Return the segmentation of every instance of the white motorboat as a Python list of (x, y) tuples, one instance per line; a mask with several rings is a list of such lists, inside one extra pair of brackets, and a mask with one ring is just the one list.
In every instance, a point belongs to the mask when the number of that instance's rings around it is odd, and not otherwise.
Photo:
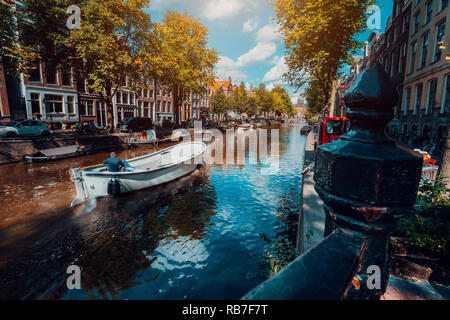
[(182, 143), (145, 156), (127, 160), (128, 165), (126, 171), (122, 172), (109, 172), (106, 166), (102, 164), (84, 168), (78, 168), (72, 169), (72, 178), (75, 183), (77, 192), (77, 196), (72, 202), (72, 206), (77, 205), (89, 199), (116, 195), (120, 193), (126, 193), (156, 186), (175, 180), (191, 173), (202, 165), (202, 156), (207, 148), (206, 144), (202, 142), (196, 141), (194, 142)]

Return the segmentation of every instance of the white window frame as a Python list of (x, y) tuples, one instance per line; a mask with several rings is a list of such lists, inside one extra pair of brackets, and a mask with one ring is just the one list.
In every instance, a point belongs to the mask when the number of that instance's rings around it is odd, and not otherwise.
[[(405, 89), (404, 103), (403, 106), (403, 114), (406, 115), (409, 109), (411, 102), (412, 87), (409, 87)], [(408, 91), (409, 93), (409, 105), (408, 102)]]
[(429, 107), (430, 109), (429, 103), (430, 99), (431, 87), (432, 82), (435, 80), (437, 81), (436, 86), (436, 92), (437, 94), (438, 79), (436, 78), (429, 80), (428, 83), (427, 97), (425, 110), (425, 114), (428, 114), (430, 112)]
[[(423, 96), (423, 83), (418, 83), (420, 84), (416, 84), (415, 96), (414, 103), (413, 115), (417, 115), (418, 109), (420, 109)], [(418, 101), (418, 92), (419, 94), (418, 88), (421, 87), (421, 92), (420, 101)]]
[[(437, 63), (436, 54), (438, 47), (438, 35), (439, 27), (443, 24), (445, 24), (445, 27), (447, 27), (446, 22), (447, 24), (446, 18), (436, 25), (435, 30), (435, 38), (432, 61)], [(446, 31), (444, 27), (444, 34), (443, 41), (445, 44), (445, 41)], [(442, 51), (440, 52), (443, 53)], [(442, 54), (441, 55), (442, 58)]]
[[(450, 80), (450, 73), (445, 75), (444, 74), (443, 92), (442, 96), (441, 105), (440, 113), (444, 113), (445, 112), (444, 108), (444, 104), (447, 97), (447, 94), (450, 94), (450, 93), (447, 93), (447, 90), (446, 90)], [(447, 112), (449, 111), (448, 109)]]

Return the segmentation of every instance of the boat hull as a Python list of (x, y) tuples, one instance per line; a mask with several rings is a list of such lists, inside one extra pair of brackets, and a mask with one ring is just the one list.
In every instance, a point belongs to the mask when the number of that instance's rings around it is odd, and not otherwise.
[[(199, 154), (189, 160), (162, 167), (157, 169), (137, 171), (133, 172), (103, 173), (86, 171), (78, 169), (72, 169), (72, 179), (74, 180), (77, 192), (77, 197), (73, 200), (71, 205), (74, 206), (92, 198), (96, 198), (107, 197), (111, 195), (108, 189), (110, 181), (117, 180), (120, 185), (120, 193), (127, 193), (149, 188), (164, 184), (178, 179), (191, 173), (201, 166), (202, 160), (202, 156), (207, 147), (205, 146), (204, 150)], [(131, 163), (135, 160), (128, 160)]]

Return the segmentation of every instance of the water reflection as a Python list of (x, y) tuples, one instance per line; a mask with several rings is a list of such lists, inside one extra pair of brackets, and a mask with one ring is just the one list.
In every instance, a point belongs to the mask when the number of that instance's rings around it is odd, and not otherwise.
[[(74, 194), (71, 181), (68, 181), (68, 167), (91, 165), (103, 159), (107, 153), (30, 167), (19, 164), (10, 166), (10, 171), (25, 178), (15, 185), (13, 177), (0, 178), (11, 187), (22, 188), (30, 196), (30, 192), (47, 192), (40, 195), (32, 194), (46, 202), (46, 206), (20, 202), (12, 204), (1, 218), (0, 241), (0, 273), (3, 286), (0, 292), (0, 298), (37, 298), (70, 299), (106, 298), (115, 299), (234, 299), (240, 297), (259, 282), (245, 280), (245, 274), (257, 269), (249, 253), (261, 251), (264, 245), (258, 235), (294, 234), (298, 214), (302, 159), (305, 141), (295, 126), (285, 126), (280, 130), (280, 169), (277, 175), (260, 175), (261, 163), (240, 165), (232, 164), (216, 164), (204, 167), (191, 175), (168, 185), (124, 195), (117, 198), (93, 200), (77, 208), (67, 208)], [(67, 276), (65, 272), (69, 264), (78, 264), (82, 269), (82, 290), (67, 290), (65, 284)], [(144, 149), (124, 151), (119, 157), (128, 158), (149, 151)], [(27, 195), (13, 194), (9, 201), (25, 200)], [(29, 170), (34, 171), (34, 179), (23, 175)], [(19, 213), (13, 208), (18, 208), (29, 214)]]

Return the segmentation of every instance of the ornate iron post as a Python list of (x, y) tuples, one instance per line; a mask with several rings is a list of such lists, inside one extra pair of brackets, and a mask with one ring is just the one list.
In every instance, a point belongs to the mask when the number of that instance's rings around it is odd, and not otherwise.
[[(327, 234), (338, 231), (363, 240), (363, 246), (352, 279), (352, 283), (341, 298), (352, 299), (376, 299), (385, 292), (389, 276), (389, 258), (390, 236), (399, 218), (411, 212), (415, 200), (421, 173), (422, 159), (411, 150), (398, 146), (394, 141), (387, 137), (384, 130), (387, 124), (393, 117), (393, 109), (398, 99), (398, 93), (380, 64), (372, 64), (358, 77), (343, 99), (348, 107), (347, 115), (351, 122), (351, 131), (335, 141), (317, 148), (314, 180), (316, 190), (324, 202), (324, 208), (327, 214)], [(381, 287), (373, 289), (366, 285), (371, 272), (378, 267), (381, 271)]]

